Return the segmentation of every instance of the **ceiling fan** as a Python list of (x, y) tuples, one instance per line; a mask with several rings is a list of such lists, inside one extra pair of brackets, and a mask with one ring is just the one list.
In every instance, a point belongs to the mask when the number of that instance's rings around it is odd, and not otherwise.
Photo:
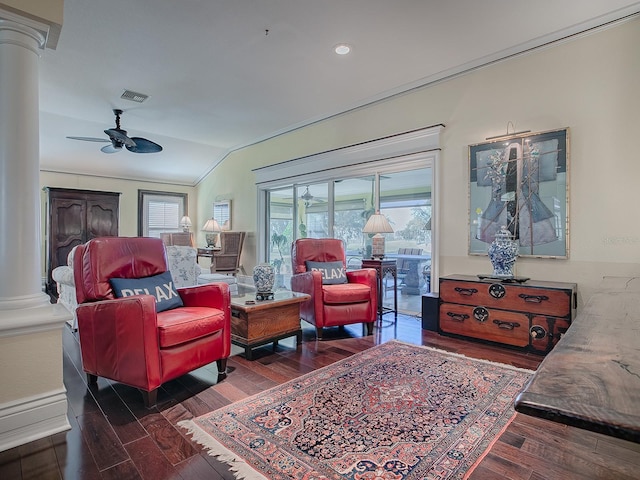
[(120, 116), (124, 111), (120, 109), (113, 109), (116, 118), (115, 120), (116, 128), (104, 129), (104, 133), (110, 138), (83, 137), (67, 136), (66, 138), (77, 140), (97, 142), (110, 142), (110, 144), (103, 147), (101, 151), (105, 153), (115, 153), (121, 151), (123, 146), (129, 151), (135, 153), (153, 153), (160, 152), (164, 149), (160, 145), (147, 139), (139, 137), (128, 137), (126, 130), (121, 129), (120, 124)]

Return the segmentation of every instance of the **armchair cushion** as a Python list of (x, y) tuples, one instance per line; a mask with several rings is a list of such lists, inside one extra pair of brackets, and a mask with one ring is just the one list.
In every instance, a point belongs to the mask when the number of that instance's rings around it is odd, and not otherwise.
[(327, 285), (322, 287), (323, 297), (323, 304), (349, 304), (369, 301), (371, 296), (371, 288), (366, 285), (354, 283), (350, 283), (343, 285)]
[(137, 295), (145, 294), (154, 296), (156, 300), (156, 311), (159, 312), (183, 306), (182, 300), (175, 288), (170, 270), (163, 273), (152, 276), (140, 278), (111, 278), (109, 281), (111, 285), (115, 296), (119, 298)]
[(322, 282), (324, 285), (348, 283), (345, 267), (343, 261), (327, 262), (307, 261), (306, 262), (307, 271), (320, 271), (322, 275)]
[[(225, 319), (224, 312), (218, 309), (199, 307), (185, 307), (183, 308), (168, 310), (159, 314), (157, 318), (160, 348), (167, 348), (186, 343), (215, 333), (225, 328)], [(193, 320), (197, 317), (197, 321)]]

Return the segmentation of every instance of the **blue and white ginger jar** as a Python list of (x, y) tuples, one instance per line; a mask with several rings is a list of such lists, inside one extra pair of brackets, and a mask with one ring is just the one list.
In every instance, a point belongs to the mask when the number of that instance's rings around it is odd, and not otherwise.
[(500, 230), (495, 234), (495, 238), (488, 250), (488, 255), (493, 267), (493, 276), (499, 278), (514, 278), (513, 267), (516, 261), (519, 251), (518, 243), (511, 238), (511, 234), (503, 225)]
[(258, 293), (269, 293), (273, 292), (273, 288), (275, 280), (274, 270), (272, 265), (268, 263), (262, 263), (254, 266), (253, 274), (254, 284)]

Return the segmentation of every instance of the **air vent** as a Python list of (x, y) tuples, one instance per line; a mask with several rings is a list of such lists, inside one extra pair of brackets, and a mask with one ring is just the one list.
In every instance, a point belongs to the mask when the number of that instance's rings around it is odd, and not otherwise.
[(141, 103), (145, 101), (148, 97), (148, 95), (128, 90), (125, 90), (121, 96), (121, 98), (139, 103)]

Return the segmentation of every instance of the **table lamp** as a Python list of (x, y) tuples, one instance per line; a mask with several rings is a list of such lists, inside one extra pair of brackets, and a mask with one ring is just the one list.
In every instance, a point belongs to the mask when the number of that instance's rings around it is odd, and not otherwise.
[(381, 259), (384, 257), (385, 247), (385, 237), (381, 234), (386, 233), (393, 233), (393, 230), (385, 216), (380, 213), (380, 211), (376, 211), (376, 213), (370, 216), (363, 229), (363, 233), (374, 234), (372, 238), (372, 259)]
[(205, 236), (208, 248), (211, 248), (215, 246), (217, 239), (217, 232), (222, 231), (218, 223), (215, 219), (211, 218), (206, 221), (206, 222), (202, 228), (202, 231), (207, 232)]
[(189, 216), (183, 216), (180, 221), (180, 225), (182, 226), (183, 230), (185, 233), (189, 232), (191, 225), (192, 227), (192, 222)]

